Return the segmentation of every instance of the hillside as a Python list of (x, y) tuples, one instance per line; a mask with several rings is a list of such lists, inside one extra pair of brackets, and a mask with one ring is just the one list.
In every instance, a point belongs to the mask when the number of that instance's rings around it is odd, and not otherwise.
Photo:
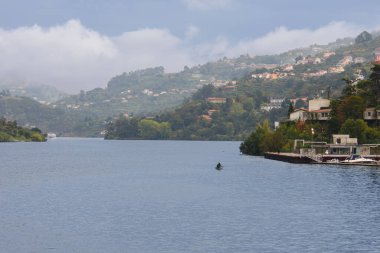
[(28, 85), (21, 83), (13, 83), (0, 82), (0, 91), (5, 91), (14, 96), (22, 96), (32, 98), (37, 101), (44, 104), (49, 104), (55, 102), (64, 98), (69, 95), (65, 93), (52, 86), (46, 85)]
[[(294, 64), (297, 57), (302, 56), (313, 56), (343, 47), (344, 48), (354, 43), (354, 39), (347, 38), (341, 39), (327, 45), (314, 45), (304, 48), (296, 49), (277, 55), (253, 56), (245, 55), (235, 58), (229, 58), (225, 57), (217, 61), (195, 66), (190, 68), (185, 66), (183, 70), (177, 73), (166, 73), (163, 67), (152, 68), (125, 73), (114, 77), (109, 81), (106, 88), (97, 88), (92, 90), (68, 97), (57, 102), (53, 105), (60, 108), (73, 108), (78, 111), (86, 113), (94, 113), (100, 118), (106, 118), (110, 116), (127, 113), (131, 115), (147, 115), (152, 116), (158, 113), (180, 105), (185, 98), (189, 98), (198, 89), (207, 84), (213, 84), (216, 86), (221, 86), (226, 85), (230, 82), (239, 80), (248, 75), (253, 71), (266, 69), (273, 70), (286, 64)], [(368, 50), (366, 57), (371, 54)], [(335, 64), (331, 61), (331, 67)], [(341, 56), (338, 53), (337, 58)]]
[[(4, 92), (0, 99), (0, 115), (23, 124), (39, 126), (43, 131), (49, 131), (66, 136), (99, 136), (106, 123), (112, 121), (121, 115), (138, 118), (151, 117), (155, 118), (160, 122), (165, 122), (167, 117), (181, 117), (182, 110), (199, 110), (198, 106), (214, 110), (215, 105), (204, 106), (205, 99), (195, 102), (193, 94), (199, 94), (199, 89), (209, 84), (215, 89), (213, 95), (231, 99), (235, 102), (233, 111), (243, 107), (243, 111), (238, 118), (228, 118), (228, 107), (213, 114), (212, 118), (223, 117), (223, 121), (242, 121), (247, 127), (234, 125), (233, 129), (227, 134), (216, 131), (210, 138), (219, 139), (233, 138), (240, 139), (254, 128), (255, 124), (265, 117), (269, 117), (272, 123), (280, 117), (287, 110), (276, 105), (282, 113), (272, 111), (268, 113), (268, 108), (272, 108), (271, 98), (290, 99), (300, 97), (311, 97), (319, 95), (334, 97), (339, 96), (343, 86), (342, 77), (354, 80), (367, 77), (374, 51), (380, 47), (380, 36), (357, 44), (354, 39), (342, 39), (324, 46), (314, 45), (306, 48), (293, 50), (279, 55), (255, 56), (244, 55), (232, 59), (226, 58), (193, 67), (186, 67), (178, 73), (166, 73), (163, 67), (152, 68), (125, 73), (112, 78), (105, 88), (98, 88), (88, 91), (82, 91), (76, 95), (68, 96), (56, 102), (42, 102), (42, 98), (32, 99)], [(193, 114), (192, 123), (198, 117), (209, 114), (203, 109), (202, 114)], [(188, 134), (178, 133), (176, 138), (190, 138)], [(194, 139), (201, 139), (208, 134), (204, 130), (204, 134), (195, 135)], [(187, 103), (183, 104), (184, 100), (192, 103), (193, 109), (186, 109)], [(171, 115), (173, 108), (177, 108), (177, 114)], [(198, 128), (189, 124), (189, 131)], [(202, 127), (217, 129), (209, 124)], [(35, 101), (40, 100), (44, 105)]]
[(30, 98), (24, 97), (8, 96), (0, 95), (0, 115), (10, 121), (16, 121), (20, 125), (32, 128), (36, 127), (40, 128), (43, 132), (54, 132), (59, 135), (70, 136), (99, 136), (104, 123), (100, 120), (96, 118), (92, 118), (92, 114), (88, 114), (84, 115), (80, 113), (70, 110), (65, 110), (44, 105)]
[[(339, 48), (335, 51), (324, 51), (312, 56), (297, 56), (294, 64), (288, 64), (275, 67), (257, 69), (236, 82), (232, 81), (226, 84), (210, 84), (197, 91), (187, 102), (173, 112), (163, 113), (153, 118), (136, 118), (122, 117), (108, 125), (106, 138), (111, 139), (139, 138), (148, 139), (180, 139), (203, 140), (240, 140), (246, 137), (260, 121), (267, 117), (272, 126), (275, 120), (286, 119), (290, 99), (302, 97), (328, 96), (330, 98), (338, 98), (345, 84), (343, 78), (355, 81), (362, 80), (368, 77), (368, 71), (371, 65), (369, 62), (373, 59), (373, 53), (380, 44), (380, 37), (372, 40)], [(278, 101), (283, 101), (280, 105)]]

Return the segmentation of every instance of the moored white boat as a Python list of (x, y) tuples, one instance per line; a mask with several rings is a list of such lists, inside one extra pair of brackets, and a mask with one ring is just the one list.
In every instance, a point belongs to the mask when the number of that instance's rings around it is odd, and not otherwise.
[(367, 158), (365, 158), (360, 155), (352, 155), (348, 157), (343, 161), (340, 163), (357, 164), (377, 164), (379, 163), (375, 160)]

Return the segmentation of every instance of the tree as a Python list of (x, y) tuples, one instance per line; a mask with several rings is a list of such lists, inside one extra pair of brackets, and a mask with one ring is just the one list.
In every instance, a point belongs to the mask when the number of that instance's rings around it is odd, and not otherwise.
[(287, 115), (289, 119), (290, 114), (294, 112), (294, 107), (292, 102), (289, 102), (289, 107)]
[(361, 119), (355, 119), (357, 120), (352, 119), (348, 119), (342, 124), (341, 128), (340, 133), (344, 134), (348, 134), (351, 136), (349, 137), (358, 138), (358, 143), (365, 143), (366, 141), (366, 134), (365, 134), (368, 128), (368, 127), (365, 121)]
[(265, 136), (265, 140), (261, 145), (264, 153), (265, 152), (280, 152), (282, 148), (287, 142), (285, 137), (278, 131), (274, 131), (276, 132), (270, 132)]
[(337, 108), (337, 117), (338, 121), (342, 124), (344, 122), (348, 119), (359, 119), (363, 118), (363, 113), (366, 107), (366, 103), (364, 99), (362, 97), (356, 96), (350, 96), (345, 98), (339, 103), (339, 104)]
[(150, 119), (143, 119), (139, 121), (138, 126), (139, 132), (139, 136), (140, 136), (145, 139), (158, 139), (160, 131), (159, 128), (159, 123), (154, 120)]
[(328, 133), (326, 133), (330, 136), (339, 132), (341, 124), (338, 118), (338, 109), (340, 102), (341, 101), (335, 100), (331, 100), (330, 105), (331, 110), (330, 114), (330, 118), (327, 123), (328, 127)]
[(171, 130), (170, 125), (168, 122), (164, 122), (160, 123), (154, 120), (150, 119), (143, 119), (139, 121), (138, 126), (140, 138), (141, 137), (145, 139), (165, 139), (169, 138)]
[(372, 73), (370, 74), (369, 78), (372, 82), (372, 84), (371, 89), (375, 96), (376, 100), (376, 106), (380, 105), (380, 64), (374, 64), (374, 65), (371, 69)]
[(298, 99), (295, 104), (295, 108), (307, 108), (307, 103), (302, 100), (303, 99)]
[(200, 100), (205, 99), (207, 98), (215, 95), (216, 91), (215, 87), (211, 84), (209, 84), (204, 86), (200, 89), (193, 95), (193, 99), (196, 100)]
[(295, 59), (296, 64), (299, 60), (300, 61), (304, 59), (303, 58), (302, 56), (297, 56)]
[(356, 94), (356, 88), (354, 84), (353, 84), (354, 82), (348, 78), (344, 77), (346, 78), (342, 78), (342, 79), (346, 84), (346, 85), (342, 91), (342, 96), (345, 97), (352, 96)]
[(263, 155), (265, 151), (266, 147), (265, 146), (264, 141), (266, 137), (271, 131), (269, 127), (269, 123), (266, 119), (261, 126), (261, 124), (258, 124), (255, 131), (251, 133), (251, 134), (240, 146), (240, 151), (245, 154), (252, 155)]
[(377, 96), (375, 91), (374, 90), (374, 85), (373, 81), (369, 80), (361, 80), (363, 81), (359, 81), (356, 85), (357, 91), (357, 95), (363, 98), (366, 102), (368, 107), (376, 107), (377, 103)]

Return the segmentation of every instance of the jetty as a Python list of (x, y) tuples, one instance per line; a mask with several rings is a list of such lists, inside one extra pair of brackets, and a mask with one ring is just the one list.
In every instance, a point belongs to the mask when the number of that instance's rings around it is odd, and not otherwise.
[(349, 155), (323, 155), (312, 157), (304, 155), (293, 153), (288, 153), (280, 152), (282, 153), (268, 152), (264, 154), (264, 158), (272, 160), (275, 160), (289, 163), (306, 164), (316, 164), (339, 165), (348, 165), (372, 166), (376, 166), (380, 167), (380, 155), (374, 155), (362, 156), (366, 158), (379, 162), (375, 164), (367, 164), (347, 163), (343, 162)]
[[(291, 163), (306, 164), (326, 164), (333, 165), (331, 164), (348, 165), (373, 166), (380, 166), (380, 144), (363, 144), (359, 145), (356, 138), (350, 138), (349, 135), (333, 135), (333, 143), (319, 142), (309, 142), (301, 140), (294, 140), (294, 152), (268, 152), (264, 154), (264, 158), (268, 159)], [(347, 162), (347, 159), (352, 155), (361, 156), (362, 158), (371, 159), (374, 163), (355, 163)]]

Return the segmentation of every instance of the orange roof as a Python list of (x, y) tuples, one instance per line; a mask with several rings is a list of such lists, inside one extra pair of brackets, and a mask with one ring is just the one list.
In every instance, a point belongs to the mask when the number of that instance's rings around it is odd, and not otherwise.
[(226, 98), (220, 98), (211, 97), (207, 98), (207, 101), (217, 103), (224, 103), (226, 102)]
[(212, 121), (212, 118), (208, 115), (202, 115), (199, 117), (203, 120), (210, 122)]

